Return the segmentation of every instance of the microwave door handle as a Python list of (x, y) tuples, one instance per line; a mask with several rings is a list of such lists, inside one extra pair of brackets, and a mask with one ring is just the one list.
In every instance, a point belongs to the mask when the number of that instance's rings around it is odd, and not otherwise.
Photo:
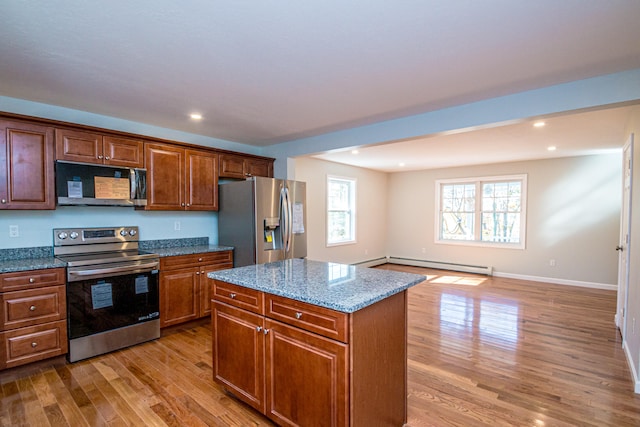
[(134, 168), (130, 169), (130, 197), (132, 200), (136, 198), (137, 188), (137, 184), (136, 186), (137, 181), (136, 176), (136, 172)]

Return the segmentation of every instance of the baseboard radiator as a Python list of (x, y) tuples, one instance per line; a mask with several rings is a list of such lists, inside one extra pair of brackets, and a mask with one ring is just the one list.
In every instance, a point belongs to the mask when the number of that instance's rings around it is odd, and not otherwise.
[(356, 263), (352, 264), (354, 265), (362, 267), (372, 267), (385, 264), (389, 262), (387, 257), (379, 257), (381, 258), (377, 258)]
[(435, 261), (405, 258), (393, 257), (388, 257), (387, 262), (395, 264), (407, 265), (430, 268), (455, 271), (488, 275), (492, 275), (493, 269), (491, 266), (481, 266)]

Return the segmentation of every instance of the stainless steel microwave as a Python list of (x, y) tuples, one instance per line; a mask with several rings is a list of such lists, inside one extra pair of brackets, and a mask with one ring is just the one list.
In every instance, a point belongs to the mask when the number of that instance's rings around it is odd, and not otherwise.
[(112, 206), (146, 206), (147, 202), (146, 195), (146, 169), (120, 167), (61, 161), (56, 161), (55, 173), (57, 200), (57, 205)]

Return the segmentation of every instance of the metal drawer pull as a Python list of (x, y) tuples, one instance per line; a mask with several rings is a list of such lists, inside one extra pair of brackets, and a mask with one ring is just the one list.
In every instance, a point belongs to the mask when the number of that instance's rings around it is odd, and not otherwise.
[(264, 335), (267, 335), (269, 331), (269, 329), (264, 328), (263, 331)]
[(30, 306), (29, 310), (31, 311), (35, 311), (36, 310), (36, 306), (35, 305), (31, 305), (33, 306)]
[(34, 283), (36, 280), (33, 278), (29, 278), (29, 283)]
[(36, 342), (32, 342), (31, 344), (32, 348), (33, 348), (37, 347), (37, 343)]
[(261, 326), (257, 326), (256, 329), (257, 332), (259, 332), (263, 329), (262, 328)]
[(297, 313), (295, 315), (296, 319), (300, 319), (301, 318), (303, 313), (299, 312), (295, 312)]
[(230, 298), (234, 299), (236, 296), (236, 294), (234, 293), (230, 293)]

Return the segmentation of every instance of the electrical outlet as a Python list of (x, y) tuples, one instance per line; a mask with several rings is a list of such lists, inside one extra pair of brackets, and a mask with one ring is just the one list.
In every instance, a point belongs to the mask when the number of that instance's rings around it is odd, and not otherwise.
[(19, 226), (17, 225), (10, 225), (9, 228), (9, 237), (10, 237), (14, 238), (19, 237)]
[(556, 266), (556, 260), (554, 259), (550, 259), (549, 262), (549, 266), (554, 267)]
[(180, 231), (181, 229), (181, 225), (180, 221), (175, 221), (174, 224), (174, 230), (176, 231)]

